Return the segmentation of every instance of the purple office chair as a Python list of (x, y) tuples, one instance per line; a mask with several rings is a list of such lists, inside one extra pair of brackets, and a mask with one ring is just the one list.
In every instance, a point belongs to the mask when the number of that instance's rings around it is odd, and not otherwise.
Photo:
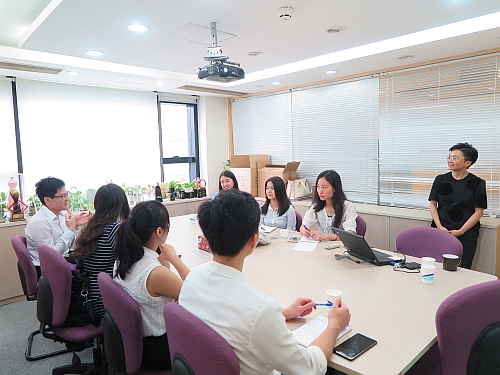
[(170, 354), (172, 361), (172, 375), (192, 375), (196, 374), (211, 375), (240, 375), (239, 361), (229, 343), (213, 329), (179, 305), (175, 303), (169, 303), (165, 305), (164, 314), (169, 344)]
[(366, 231), (367, 229), (367, 225), (364, 219), (358, 215), (357, 214), (356, 221), (356, 232), (358, 235), (365, 236)]
[(105, 272), (100, 272), (97, 278), (105, 309), (105, 315), (103, 320), (104, 328), (104, 347), (107, 360), (109, 373), (132, 374), (140, 374), (144, 375), (151, 374), (170, 374), (170, 371), (141, 370), (140, 368), (142, 359), (143, 347), (143, 334), (142, 317), (139, 305), (132, 297)]
[[(26, 241), (26, 237), (18, 235), (11, 238), (11, 242), (18, 259), (17, 266), (20, 279), (23, 291), (28, 301), (34, 301), (37, 299), (38, 281), (38, 276), (34, 265), (31, 260), (31, 257), (27, 248)], [(41, 333), (40, 328), (30, 334), (28, 338), (25, 354), (25, 359), (29, 361), (34, 361), (70, 352), (66, 349), (65, 349), (44, 354), (36, 356), (31, 355), (34, 335), (35, 336)]]
[(442, 254), (453, 254), (462, 257), (463, 249), (462, 245), (458, 239), (452, 235), (436, 228), (430, 227), (415, 227), (403, 231), (396, 237), (396, 247), (398, 252), (417, 257), (423, 257), (427, 256), (434, 257), (437, 262), (442, 262)]
[(296, 222), (296, 231), (299, 232), (300, 232), (300, 228), (302, 224), (302, 217), (300, 213), (296, 211), (295, 210)]
[(436, 324), (441, 371), (441, 375), (480, 375), (499, 374), (500, 368), (500, 280), (494, 280), (465, 288), (455, 293), (442, 302), (436, 313)]
[[(72, 365), (58, 367), (52, 370), (52, 375), (64, 374), (89, 373), (97, 374), (101, 369), (101, 349), (97, 339), (103, 336), (102, 321), (98, 327), (91, 324), (83, 327), (70, 327), (64, 325), (68, 314), (71, 295), (72, 276), (69, 264), (59, 253), (44, 244), (39, 244), (38, 249), (42, 273), (38, 283), (37, 316), (41, 324), (43, 336), (64, 343), (73, 353)], [(75, 352), (85, 350), (87, 341), (94, 340), (94, 347), (93, 351), (94, 363), (90, 364), (81, 364), (80, 359)]]

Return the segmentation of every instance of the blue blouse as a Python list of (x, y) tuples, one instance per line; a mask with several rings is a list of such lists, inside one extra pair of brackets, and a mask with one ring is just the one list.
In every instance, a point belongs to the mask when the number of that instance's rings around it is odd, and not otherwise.
[(276, 227), (289, 230), (296, 231), (296, 217), (294, 208), (291, 204), (289, 208), (285, 214), (281, 216), (278, 215), (279, 208), (274, 210), (269, 206), (266, 216), (261, 214), (261, 219), (260, 223), (264, 225), (269, 226)]

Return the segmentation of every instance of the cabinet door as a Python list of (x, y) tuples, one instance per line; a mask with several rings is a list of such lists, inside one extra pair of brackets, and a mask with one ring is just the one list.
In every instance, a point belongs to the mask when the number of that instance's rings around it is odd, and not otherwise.
[(166, 205), (170, 217), (181, 216), (186, 214), (186, 203), (182, 202), (184, 203), (180, 203), (170, 204)]
[(23, 292), (20, 281), (17, 268), (17, 257), (12, 247), (10, 240), (15, 235), (24, 235), (24, 230), (27, 225), (4, 226), (0, 226), (0, 260), (1, 258), (0, 267), (0, 301), (23, 295)]
[(187, 203), (186, 204), (186, 213), (189, 214), (197, 214), (198, 210), (198, 209), (204, 201), (205, 200), (200, 200), (198, 201), (194, 201)]

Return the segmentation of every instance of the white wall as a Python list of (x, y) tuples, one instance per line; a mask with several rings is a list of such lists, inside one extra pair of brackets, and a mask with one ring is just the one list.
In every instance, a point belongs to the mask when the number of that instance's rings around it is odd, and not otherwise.
[(216, 97), (200, 97), (198, 109), (199, 119), (199, 140), (201, 177), (207, 181), (207, 193), (210, 195), (218, 190), (218, 178), (223, 169), (223, 164), (229, 157), (229, 136), (228, 99)]

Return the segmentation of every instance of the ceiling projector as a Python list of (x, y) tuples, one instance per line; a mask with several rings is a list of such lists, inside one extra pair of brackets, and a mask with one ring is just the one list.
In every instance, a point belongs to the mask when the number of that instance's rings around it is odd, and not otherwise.
[(228, 61), (229, 57), (223, 54), (221, 46), (217, 46), (217, 37), (216, 22), (211, 22), (211, 28), (212, 46), (207, 48), (207, 54), (203, 58), (210, 63), (208, 65), (198, 69), (198, 78), (212, 81), (228, 83), (237, 80), (243, 79), (245, 76), (244, 70), (241, 68), (239, 63)]

